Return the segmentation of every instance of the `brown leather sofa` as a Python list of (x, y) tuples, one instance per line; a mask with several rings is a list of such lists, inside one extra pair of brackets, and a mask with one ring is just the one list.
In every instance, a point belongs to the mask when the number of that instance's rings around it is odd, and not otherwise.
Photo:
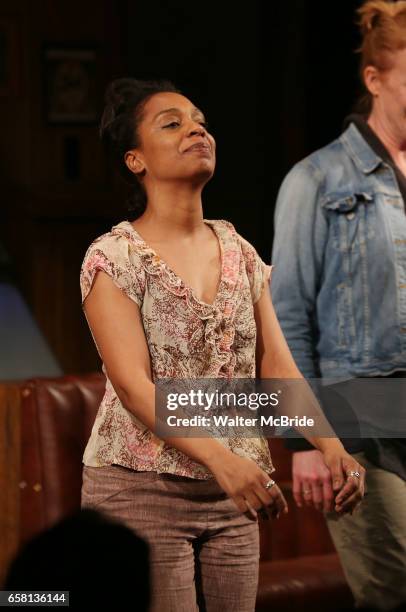
[[(100, 372), (86, 375), (69, 376), (53, 379), (35, 379), (14, 383), (0, 384), (0, 518), (1, 531), (0, 556), (0, 581), (3, 581), (10, 561), (21, 545), (38, 533), (79, 508), (81, 484), (82, 456), (104, 389), (104, 377)], [(269, 442), (276, 469), (275, 478), (283, 489), (289, 504), (289, 513), (276, 521), (260, 521), (261, 545), (260, 576), (256, 611), (260, 612), (285, 610), (298, 611), (308, 609), (326, 611), (351, 610), (352, 598), (322, 516), (311, 509), (296, 509), (291, 495), (290, 452), (285, 449), (281, 440), (274, 439)]]

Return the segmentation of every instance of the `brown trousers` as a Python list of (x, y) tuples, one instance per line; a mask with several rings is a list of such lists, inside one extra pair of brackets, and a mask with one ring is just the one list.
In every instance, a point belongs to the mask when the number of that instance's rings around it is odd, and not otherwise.
[[(122, 522), (132, 529), (150, 545), (150, 566), (152, 590), (151, 612), (254, 612), (258, 579), (259, 551), (259, 538), (258, 523), (242, 514), (222, 490), (215, 480), (200, 480), (153, 472), (137, 472), (122, 466), (112, 465), (104, 467), (83, 466), (82, 507), (92, 507)], [(119, 558), (111, 561), (119, 564)]]

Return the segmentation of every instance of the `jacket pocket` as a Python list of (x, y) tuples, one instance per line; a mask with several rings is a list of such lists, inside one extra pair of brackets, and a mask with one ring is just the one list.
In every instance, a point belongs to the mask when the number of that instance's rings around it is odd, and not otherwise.
[(374, 238), (376, 234), (376, 205), (373, 193), (363, 192), (344, 193), (329, 194), (322, 203), (328, 219), (332, 239), (335, 248), (340, 251), (351, 251), (360, 247), (370, 240)]

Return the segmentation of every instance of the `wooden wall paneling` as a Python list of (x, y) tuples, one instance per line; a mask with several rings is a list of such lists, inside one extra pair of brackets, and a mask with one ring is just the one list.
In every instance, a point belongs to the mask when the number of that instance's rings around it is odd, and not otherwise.
[(9, 385), (0, 384), (0, 586), (4, 585), (4, 581), (9, 564), (18, 549), (20, 513), (20, 455), (21, 451), (20, 442), (20, 393), (17, 385)]

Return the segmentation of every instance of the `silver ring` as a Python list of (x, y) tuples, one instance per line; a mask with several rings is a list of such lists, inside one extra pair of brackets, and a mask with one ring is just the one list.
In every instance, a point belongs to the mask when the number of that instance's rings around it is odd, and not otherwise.
[(311, 493), (312, 491), (312, 489), (303, 489), (303, 494), (305, 494), (306, 495)]
[(349, 477), (353, 477), (351, 476), (358, 478), (360, 478), (360, 473), (357, 471), (351, 471), (347, 473), (348, 478)]
[(270, 480), (264, 485), (265, 489), (269, 490), (276, 484), (274, 480)]

